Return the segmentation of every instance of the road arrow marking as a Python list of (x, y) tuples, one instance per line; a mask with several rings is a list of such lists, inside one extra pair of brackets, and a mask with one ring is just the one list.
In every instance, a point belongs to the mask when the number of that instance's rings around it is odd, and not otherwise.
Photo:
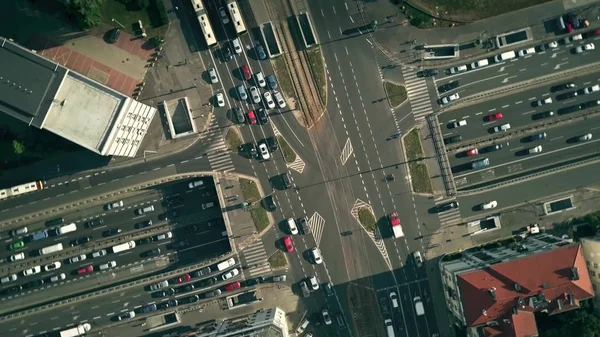
[(502, 82), (502, 83), (506, 83), (512, 78), (518, 77), (516, 75), (514, 76), (510, 76), (505, 78)]
[(554, 70), (556, 70), (560, 69), (561, 65), (565, 65), (569, 63), (568, 62), (565, 62), (557, 64), (554, 68)]

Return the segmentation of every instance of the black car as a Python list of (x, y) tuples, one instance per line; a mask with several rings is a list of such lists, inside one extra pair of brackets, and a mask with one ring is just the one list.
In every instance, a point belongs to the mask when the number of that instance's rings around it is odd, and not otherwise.
[(483, 152), (492, 152), (497, 151), (502, 149), (502, 144), (493, 144), (493, 145), (486, 147), (483, 150)]
[(118, 228), (114, 229), (110, 229), (106, 231), (103, 232), (103, 236), (108, 237), (108, 236), (112, 236), (118, 234), (122, 232), (122, 230)]
[(562, 114), (571, 113), (576, 112), (582, 110), (586, 108), (586, 105), (584, 104), (577, 104), (579, 105), (575, 105), (563, 108), (558, 110), (559, 113)]
[(273, 136), (266, 138), (266, 143), (270, 152), (274, 152), (278, 150), (278, 144), (277, 139)]
[(160, 248), (156, 248), (146, 252), (145, 255), (149, 257), (157, 256), (161, 254), (161, 252)]
[(153, 303), (154, 304), (149, 304), (141, 308), (142, 313), (148, 313), (153, 312), (158, 310), (157, 305)]
[(183, 200), (181, 196), (173, 196), (166, 199), (166, 205), (171, 207), (179, 205), (183, 203)]
[(594, 107), (600, 105), (600, 100), (592, 100), (594, 101), (589, 101), (585, 103), (585, 106), (588, 108)]
[(199, 270), (194, 273), (195, 277), (201, 277), (205, 275), (207, 275), (211, 273), (211, 269), (210, 267), (206, 267)]
[(159, 220), (163, 220), (168, 221), (169, 219), (173, 219), (179, 216), (179, 212), (176, 210), (170, 210), (158, 216)]
[(198, 302), (199, 301), (199, 297), (198, 295), (194, 295), (190, 297), (186, 300), (190, 303)]
[(41, 286), (45, 283), (44, 280), (40, 279), (39, 280), (31, 281), (26, 284), (26, 287), (29, 289)]
[(569, 83), (565, 83), (561, 84), (551, 87), (551, 91), (554, 92), (559, 91), (576, 88), (577, 86), (576, 84), (572, 82), (567, 82)]
[(554, 111), (544, 111), (546, 112), (539, 113), (532, 115), (532, 117), (534, 120), (546, 118), (552, 117), (555, 113)]
[(439, 71), (436, 69), (426, 69), (424, 70), (419, 72), (418, 75), (421, 77), (428, 77), (435, 76), (439, 74)]
[(75, 239), (70, 242), (70, 246), (75, 246), (87, 243), (90, 241), (91, 241), (91, 237), (82, 237)]
[(459, 207), (459, 203), (457, 201), (453, 201), (451, 202), (450, 202), (442, 204), (436, 206), (438, 211), (439, 212), (443, 212), (448, 211), (453, 209), (457, 209)]
[(462, 136), (460, 135), (456, 135), (454, 136), (448, 137), (444, 139), (444, 143), (446, 144), (449, 144), (458, 142), (462, 140)]
[(20, 292), (24, 289), (23, 288), (21, 285), (17, 285), (17, 286), (10, 287), (5, 289), (4, 292), (6, 294), (15, 294)]
[(193, 291), (195, 287), (194, 286), (193, 284), (189, 284), (187, 285), (183, 288), (184, 293), (185, 292), (188, 292)]
[(167, 292), (163, 290), (159, 290), (161, 291), (157, 291), (151, 294), (151, 297), (158, 298), (166, 297), (167, 296)]
[(118, 39), (120, 35), (121, 31), (117, 28), (113, 28), (115, 29), (111, 30), (108, 36), (108, 42), (111, 43), (115, 43)]
[(278, 209), (275, 201), (272, 195), (269, 195), (263, 199), (265, 209), (272, 212)]
[(138, 244), (148, 244), (153, 242), (154, 240), (154, 238), (152, 237), (148, 237), (140, 239), (136, 242), (138, 242)]
[(243, 124), (245, 122), (245, 118), (244, 114), (240, 108), (235, 107), (233, 108), (232, 109), (233, 115), (234, 115), (236, 119), (239, 124)]
[(258, 108), (256, 111), (256, 115), (258, 120), (260, 124), (267, 124), (269, 121), (268, 115), (265, 109), (263, 108)]
[(567, 92), (556, 96), (556, 99), (559, 100), (565, 100), (571, 98), (577, 97), (578, 94), (577, 91), (570, 91), (572, 92)]
[(201, 193), (201, 196), (204, 197), (211, 197), (216, 195), (216, 191), (212, 189), (205, 191)]
[(541, 140), (546, 139), (547, 135), (546, 132), (542, 132), (540, 133), (534, 134), (530, 136), (529, 135), (529, 140), (532, 141)]
[(438, 88), (439, 92), (442, 93), (455, 89), (459, 86), (459, 82), (457, 81), (453, 81), (446, 84), (440, 85)]
[(222, 48), (221, 50), (224, 62), (230, 61), (232, 58), (232, 53), (230, 48), (226, 47)]
[(258, 277), (250, 279), (244, 281), (244, 286), (253, 286), (259, 284), (266, 282), (265, 281), (264, 277)]
[(86, 227), (90, 228), (104, 224), (104, 220), (101, 218), (97, 218), (99, 219), (94, 219), (89, 221), (85, 223)]
[(215, 277), (211, 277), (213, 278), (209, 278), (198, 281), (196, 284), (199, 287), (207, 287), (215, 284), (219, 280)]
[(148, 221), (143, 221), (135, 224), (135, 228), (142, 229), (140, 228), (145, 228), (151, 226), (153, 224), (151, 220), (146, 220)]

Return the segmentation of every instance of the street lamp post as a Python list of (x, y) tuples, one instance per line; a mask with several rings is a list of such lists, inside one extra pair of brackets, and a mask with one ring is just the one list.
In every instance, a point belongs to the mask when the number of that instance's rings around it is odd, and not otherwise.
[(113, 18), (112, 19), (111, 21), (117, 23), (120, 27), (121, 25), (121, 28), (125, 29), (125, 26), (122, 24), (117, 20)]

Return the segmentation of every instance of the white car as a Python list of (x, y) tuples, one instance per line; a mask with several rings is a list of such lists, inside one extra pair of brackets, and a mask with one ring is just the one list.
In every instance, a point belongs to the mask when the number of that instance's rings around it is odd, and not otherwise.
[(590, 133), (588, 133), (584, 135), (578, 137), (578, 141), (587, 141), (592, 139), (592, 134)]
[(95, 258), (102, 257), (107, 255), (107, 251), (104, 249), (97, 251), (93, 253), (92, 252), (92, 257)]
[(536, 53), (536, 52), (535, 48), (531, 47), (533, 48), (529, 48), (521, 50), (518, 53), (519, 56), (522, 57), (526, 55), (532, 54)]
[(481, 209), (486, 210), (495, 209), (493, 208), (497, 207), (497, 201), (493, 200), (494, 201), (491, 201), (481, 204)]
[(23, 253), (19, 253), (17, 254), (11, 255), (9, 259), (10, 259), (10, 261), (14, 262), (19, 260), (23, 260), (25, 258), (25, 254)]
[(552, 41), (550, 42), (546, 45), (550, 48), (555, 49), (553, 48), (558, 48), (558, 42), (556, 41)]
[(34, 275), (41, 272), (41, 267), (39, 266), (35, 266), (29, 269), (23, 270), (23, 275), (26, 276)]
[(214, 68), (212, 68), (208, 70), (208, 73), (210, 78), (210, 82), (213, 84), (217, 83), (219, 82), (216, 71)]
[(66, 274), (64, 273), (60, 273), (60, 274), (52, 276), (50, 279), (50, 282), (56, 282), (61, 281), (66, 279)]
[(225, 105), (224, 97), (223, 93), (217, 93), (216, 98), (218, 107), (224, 107)]
[(56, 261), (44, 266), (44, 270), (47, 271), (51, 271), (60, 268), (62, 266), (61, 262)]
[(272, 98), (272, 97), (271, 93), (267, 91), (263, 94), (266, 106), (271, 109), (275, 108), (275, 104)]
[(119, 321), (127, 319), (130, 319), (135, 317), (135, 313), (134, 311), (130, 311), (121, 314), (117, 316), (117, 318)]
[(451, 102), (459, 99), (460, 98), (458, 93), (456, 93), (445, 97), (441, 99), (442, 104), (447, 104)]
[(577, 34), (569, 37), (565, 37), (564, 40), (565, 44), (569, 44), (569, 43), (574, 41), (581, 40), (583, 39), (582, 34)]
[(227, 14), (225, 8), (221, 7), (219, 9), (219, 13), (223, 24), (227, 24), (229, 23), (229, 19)]
[(292, 235), (297, 235), (299, 232), (294, 219), (292, 218), (288, 218), (287, 221), (287, 225), (288, 223), (289, 230)]
[(255, 103), (260, 103), (260, 101), (261, 99), (259, 90), (254, 86), (253, 86), (249, 89), (252, 100)]
[(106, 204), (106, 209), (109, 210), (116, 208), (122, 207), (124, 204), (123, 200), (119, 200), (121, 201), (114, 202), (107, 205)]
[(234, 277), (239, 275), (239, 270), (236, 268), (234, 268), (232, 269), (226, 273), (222, 275), (222, 279), (225, 280), (230, 279)]
[(543, 152), (542, 151), (543, 149), (541, 145), (537, 145), (539, 146), (536, 146), (532, 148), (528, 149), (528, 153), (530, 154)]
[(87, 256), (84, 254), (83, 254), (69, 258), (69, 262), (72, 264), (74, 263), (83, 261), (87, 259)]
[(536, 105), (539, 106), (541, 106), (547, 104), (551, 104), (553, 101), (551, 97), (546, 97), (548, 98), (541, 99), (537, 101), (536, 100)]
[(322, 256), (319, 248), (317, 247), (315, 247), (311, 249), (311, 253), (315, 263), (318, 264), (322, 264), (323, 260), (322, 261)]
[(590, 94), (594, 92), (600, 91), (600, 85), (594, 85), (594, 86), (583, 88), (584, 94)]
[(332, 323), (332, 321), (327, 309), (324, 309), (322, 312), (323, 319), (325, 324), (327, 325), (331, 325)]
[(279, 91), (274, 91), (273, 95), (274, 95), (276, 101), (279, 107), (280, 108), (284, 108), (286, 107), (286, 103), (282, 95)]
[(460, 65), (462, 66), (453, 67), (448, 69), (446, 72), (450, 74), (456, 74), (462, 72), (469, 70), (468, 69), (466, 65)]
[(267, 160), (271, 157), (270, 156), (267, 145), (265, 143), (261, 143), (260, 145), (259, 143), (259, 149), (262, 159)]
[(585, 51), (595, 50), (595, 45), (592, 43), (587, 43), (589, 44), (581, 45), (575, 48), (575, 51), (577, 54), (582, 53)]
[(315, 275), (313, 275), (308, 278), (310, 284), (313, 291), (315, 291), (319, 289), (319, 282)]

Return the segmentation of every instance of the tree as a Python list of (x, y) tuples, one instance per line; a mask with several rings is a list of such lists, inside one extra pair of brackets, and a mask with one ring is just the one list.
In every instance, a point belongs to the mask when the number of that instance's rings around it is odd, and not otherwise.
[(146, 9), (149, 5), (149, 0), (135, 0), (136, 6), (140, 9)]
[(25, 147), (23, 144), (16, 140), (13, 140), (12, 144), (14, 153), (18, 155), (18, 156), (22, 155), (25, 151)]
[(600, 331), (600, 320), (592, 313), (585, 308), (571, 311), (554, 316), (549, 316), (548, 319), (552, 320), (555, 326), (540, 333), (540, 336), (545, 337), (595, 337)]
[(100, 10), (103, 4), (104, 0), (60, 0), (65, 6), (67, 12), (69, 16), (73, 17), (82, 28), (89, 28), (100, 25), (101, 19)]

